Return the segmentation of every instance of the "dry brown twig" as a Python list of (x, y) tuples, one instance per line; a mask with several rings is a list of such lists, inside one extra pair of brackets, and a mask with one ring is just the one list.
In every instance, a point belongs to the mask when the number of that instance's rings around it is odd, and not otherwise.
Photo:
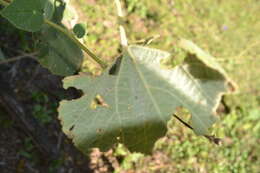
[(37, 60), (38, 59), (34, 56), (38, 54), (38, 52), (32, 52), (34, 53), (25, 54), (17, 56), (10, 58), (5, 59), (7, 60), (0, 61), (0, 65), (3, 64), (4, 64), (20, 60), (20, 59), (29, 58)]

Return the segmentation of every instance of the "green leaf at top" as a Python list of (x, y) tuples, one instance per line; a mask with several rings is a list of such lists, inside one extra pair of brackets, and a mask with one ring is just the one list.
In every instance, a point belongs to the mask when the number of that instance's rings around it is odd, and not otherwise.
[[(112, 147), (116, 143), (124, 143), (131, 151), (135, 151), (147, 153), (151, 151), (156, 140), (165, 135), (167, 128), (167, 123), (177, 107), (182, 106), (188, 109), (192, 115), (192, 126), (196, 134), (203, 135), (208, 134), (208, 129), (216, 120), (216, 108), (219, 103), (221, 95), (225, 92), (229, 91), (232, 84), (219, 67), (209, 66), (207, 63), (215, 61), (209, 57), (193, 52), (188, 52), (188, 56), (182, 65), (177, 66), (173, 69), (163, 69), (160, 64), (161, 60), (170, 56), (169, 53), (155, 49), (132, 45), (125, 50), (118, 73), (113, 75), (106, 71), (102, 76), (95, 78), (83, 75), (80, 75), (64, 78), (64, 88), (74, 87), (83, 91), (84, 95), (80, 98), (76, 100), (66, 101), (61, 101), (59, 109), (59, 117), (62, 124), (63, 130), (73, 141), (78, 148), (84, 152), (88, 152), (88, 149), (92, 147), (98, 147), (102, 150), (106, 150)], [(94, 108), (91, 106), (97, 95), (102, 98), (102, 104)]]
[(14, 25), (18, 28), (24, 30), (31, 32), (34, 32), (40, 30), (44, 22), (44, 18), (51, 18), (51, 17), (53, 13), (53, 3), (49, 0), (13, 0), (13, 2), (1, 11), (1, 15), (6, 18)]

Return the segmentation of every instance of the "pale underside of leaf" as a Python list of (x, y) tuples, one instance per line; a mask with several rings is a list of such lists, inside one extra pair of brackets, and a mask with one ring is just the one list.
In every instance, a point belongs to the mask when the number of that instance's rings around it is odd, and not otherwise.
[[(178, 66), (173, 69), (164, 69), (160, 68), (160, 63), (161, 59), (169, 57), (169, 53), (163, 51), (137, 46), (129, 46), (124, 54), (120, 69), (117, 75), (110, 75), (107, 70), (102, 76), (96, 78), (92, 78), (88, 76), (73, 76), (64, 79), (64, 88), (73, 87), (82, 90), (84, 94), (81, 98), (74, 100), (61, 102), (59, 110), (59, 117), (62, 122), (64, 132), (72, 138), (75, 145), (85, 152), (92, 147), (98, 147), (102, 150), (106, 150), (112, 147), (116, 143), (123, 143), (132, 151), (137, 151), (147, 153), (151, 151), (156, 140), (165, 135), (167, 128), (167, 122), (175, 111), (176, 107), (182, 106), (188, 109), (192, 115), (192, 126), (196, 134), (203, 135), (208, 134), (208, 129), (216, 120), (214, 107), (219, 103), (219, 94), (229, 90), (225, 76), (218, 70), (207, 66), (205, 62), (195, 56), (189, 56), (183, 65)], [(100, 95), (108, 106), (99, 106), (93, 110), (90, 105), (97, 95)]]

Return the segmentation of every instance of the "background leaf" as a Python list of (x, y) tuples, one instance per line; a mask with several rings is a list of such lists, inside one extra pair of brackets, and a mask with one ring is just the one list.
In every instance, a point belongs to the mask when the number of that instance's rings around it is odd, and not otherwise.
[[(41, 42), (39, 46), (41, 48), (39, 61), (42, 65), (50, 70), (53, 74), (64, 76), (68, 76), (73, 74), (80, 69), (83, 59), (83, 55), (82, 51), (75, 42), (59, 31), (51, 27), (44, 25), (41, 36)], [(54, 7), (53, 14), (48, 14), (52, 16), (52, 22), (53, 22), (68, 30), (62, 23), (63, 18), (66, 5), (66, 3), (56, 3)], [(48, 4), (53, 3), (50, 1), (44, 5), (49, 6)]]
[(47, 20), (51, 20), (54, 14), (55, 9), (54, 6), (54, 0), (40, 0), (43, 2), (44, 10), (44, 18), (49, 19)]
[[(189, 53), (183, 65), (176, 66), (174, 69), (166, 69), (160, 68), (160, 64), (161, 60), (170, 56), (169, 53), (162, 51), (139, 46), (129, 46), (125, 52), (122, 60), (118, 74), (111, 74), (107, 70), (102, 76), (95, 78), (81, 75), (65, 78), (64, 83), (64, 88), (74, 87), (83, 91), (84, 95), (80, 98), (76, 100), (66, 101), (61, 102), (59, 110), (59, 117), (61, 120), (64, 132), (73, 139), (76, 146), (84, 152), (88, 152), (89, 147), (98, 147), (102, 150), (106, 150), (112, 147), (116, 143), (124, 143), (131, 151), (135, 151), (147, 153), (151, 151), (156, 140), (165, 135), (167, 128), (167, 123), (177, 107), (182, 106), (188, 109), (192, 115), (192, 125), (196, 133), (200, 135), (208, 134), (208, 129), (216, 120), (215, 111), (220, 99), (221, 93), (229, 91), (228, 80), (224, 74), (216, 68), (212, 68), (206, 64), (209, 61), (214, 61), (214, 59), (208, 60), (209, 57), (198, 58), (196, 53)], [(93, 109), (93, 102), (98, 94), (102, 98), (100, 103)]]
[(43, 15), (44, 11), (44, 7), (41, 1), (42, 0), (13, 0), (13, 2), (8, 6), (1, 11), (1, 15), (6, 18), (14, 25), (18, 28), (24, 30), (32, 32), (40, 30), (44, 22), (44, 17)]
[(62, 33), (58, 31), (53, 28), (48, 27), (44, 29), (42, 37), (44, 38), (43, 40), (42, 49), (39, 61), (45, 67), (49, 69), (52, 73), (63, 76), (66, 76), (74, 74), (81, 66), (83, 59), (83, 54), (81, 50), (72, 40)]

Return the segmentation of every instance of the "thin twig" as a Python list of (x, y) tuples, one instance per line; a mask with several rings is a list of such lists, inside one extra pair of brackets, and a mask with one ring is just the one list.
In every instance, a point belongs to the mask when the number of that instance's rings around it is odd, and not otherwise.
[(239, 59), (240, 58), (244, 55), (251, 49), (259, 44), (260, 42), (259, 40), (258, 40), (254, 42), (248, 46), (246, 47), (248, 48), (244, 49), (238, 56), (235, 57)]
[(115, 0), (115, 3), (117, 8), (117, 12), (119, 19), (119, 24), (120, 22), (119, 29), (121, 41), (121, 45), (124, 47), (127, 47), (128, 45), (128, 43), (125, 30), (122, 24), (121, 24), (125, 15), (123, 11), (122, 6), (120, 0)]
[(250, 44), (237, 55), (229, 57), (228, 59), (226, 58), (218, 58), (217, 61), (222, 62), (223, 62), (230, 60), (234, 60), (232, 59), (236, 58), (236, 62), (240, 63), (239, 62), (242, 57), (243, 56), (247, 53), (253, 48), (259, 44), (260, 42), (259, 40), (256, 41)]
[(184, 125), (190, 129), (193, 130), (193, 128), (187, 123), (180, 118), (175, 114), (172, 115), (177, 119)]
[(117, 13), (119, 17), (125, 17), (124, 13), (123, 12), (120, 0), (115, 0), (116, 5), (117, 9)]
[(37, 55), (37, 52), (35, 52), (33, 53), (20, 55), (15, 57), (9, 58), (6, 60), (0, 61), (0, 64), (4, 64), (9, 63), (15, 61), (17, 61), (24, 58), (31, 58), (36, 60), (37, 59), (33, 56)]
[[(209, 141), (215, 143), (213, 144), (219, 145), (221, 143), (221, 139), (220, 138), (216, 138), (213, 134), (212, 136), (208, 135), (202, 135), (209, 140)], [(193, 127), (192, 127), (187, 123), (180, 118), (175, 114), (172, 115), (177, 119), (185, 126), (192, 130), (193, 130)]]

